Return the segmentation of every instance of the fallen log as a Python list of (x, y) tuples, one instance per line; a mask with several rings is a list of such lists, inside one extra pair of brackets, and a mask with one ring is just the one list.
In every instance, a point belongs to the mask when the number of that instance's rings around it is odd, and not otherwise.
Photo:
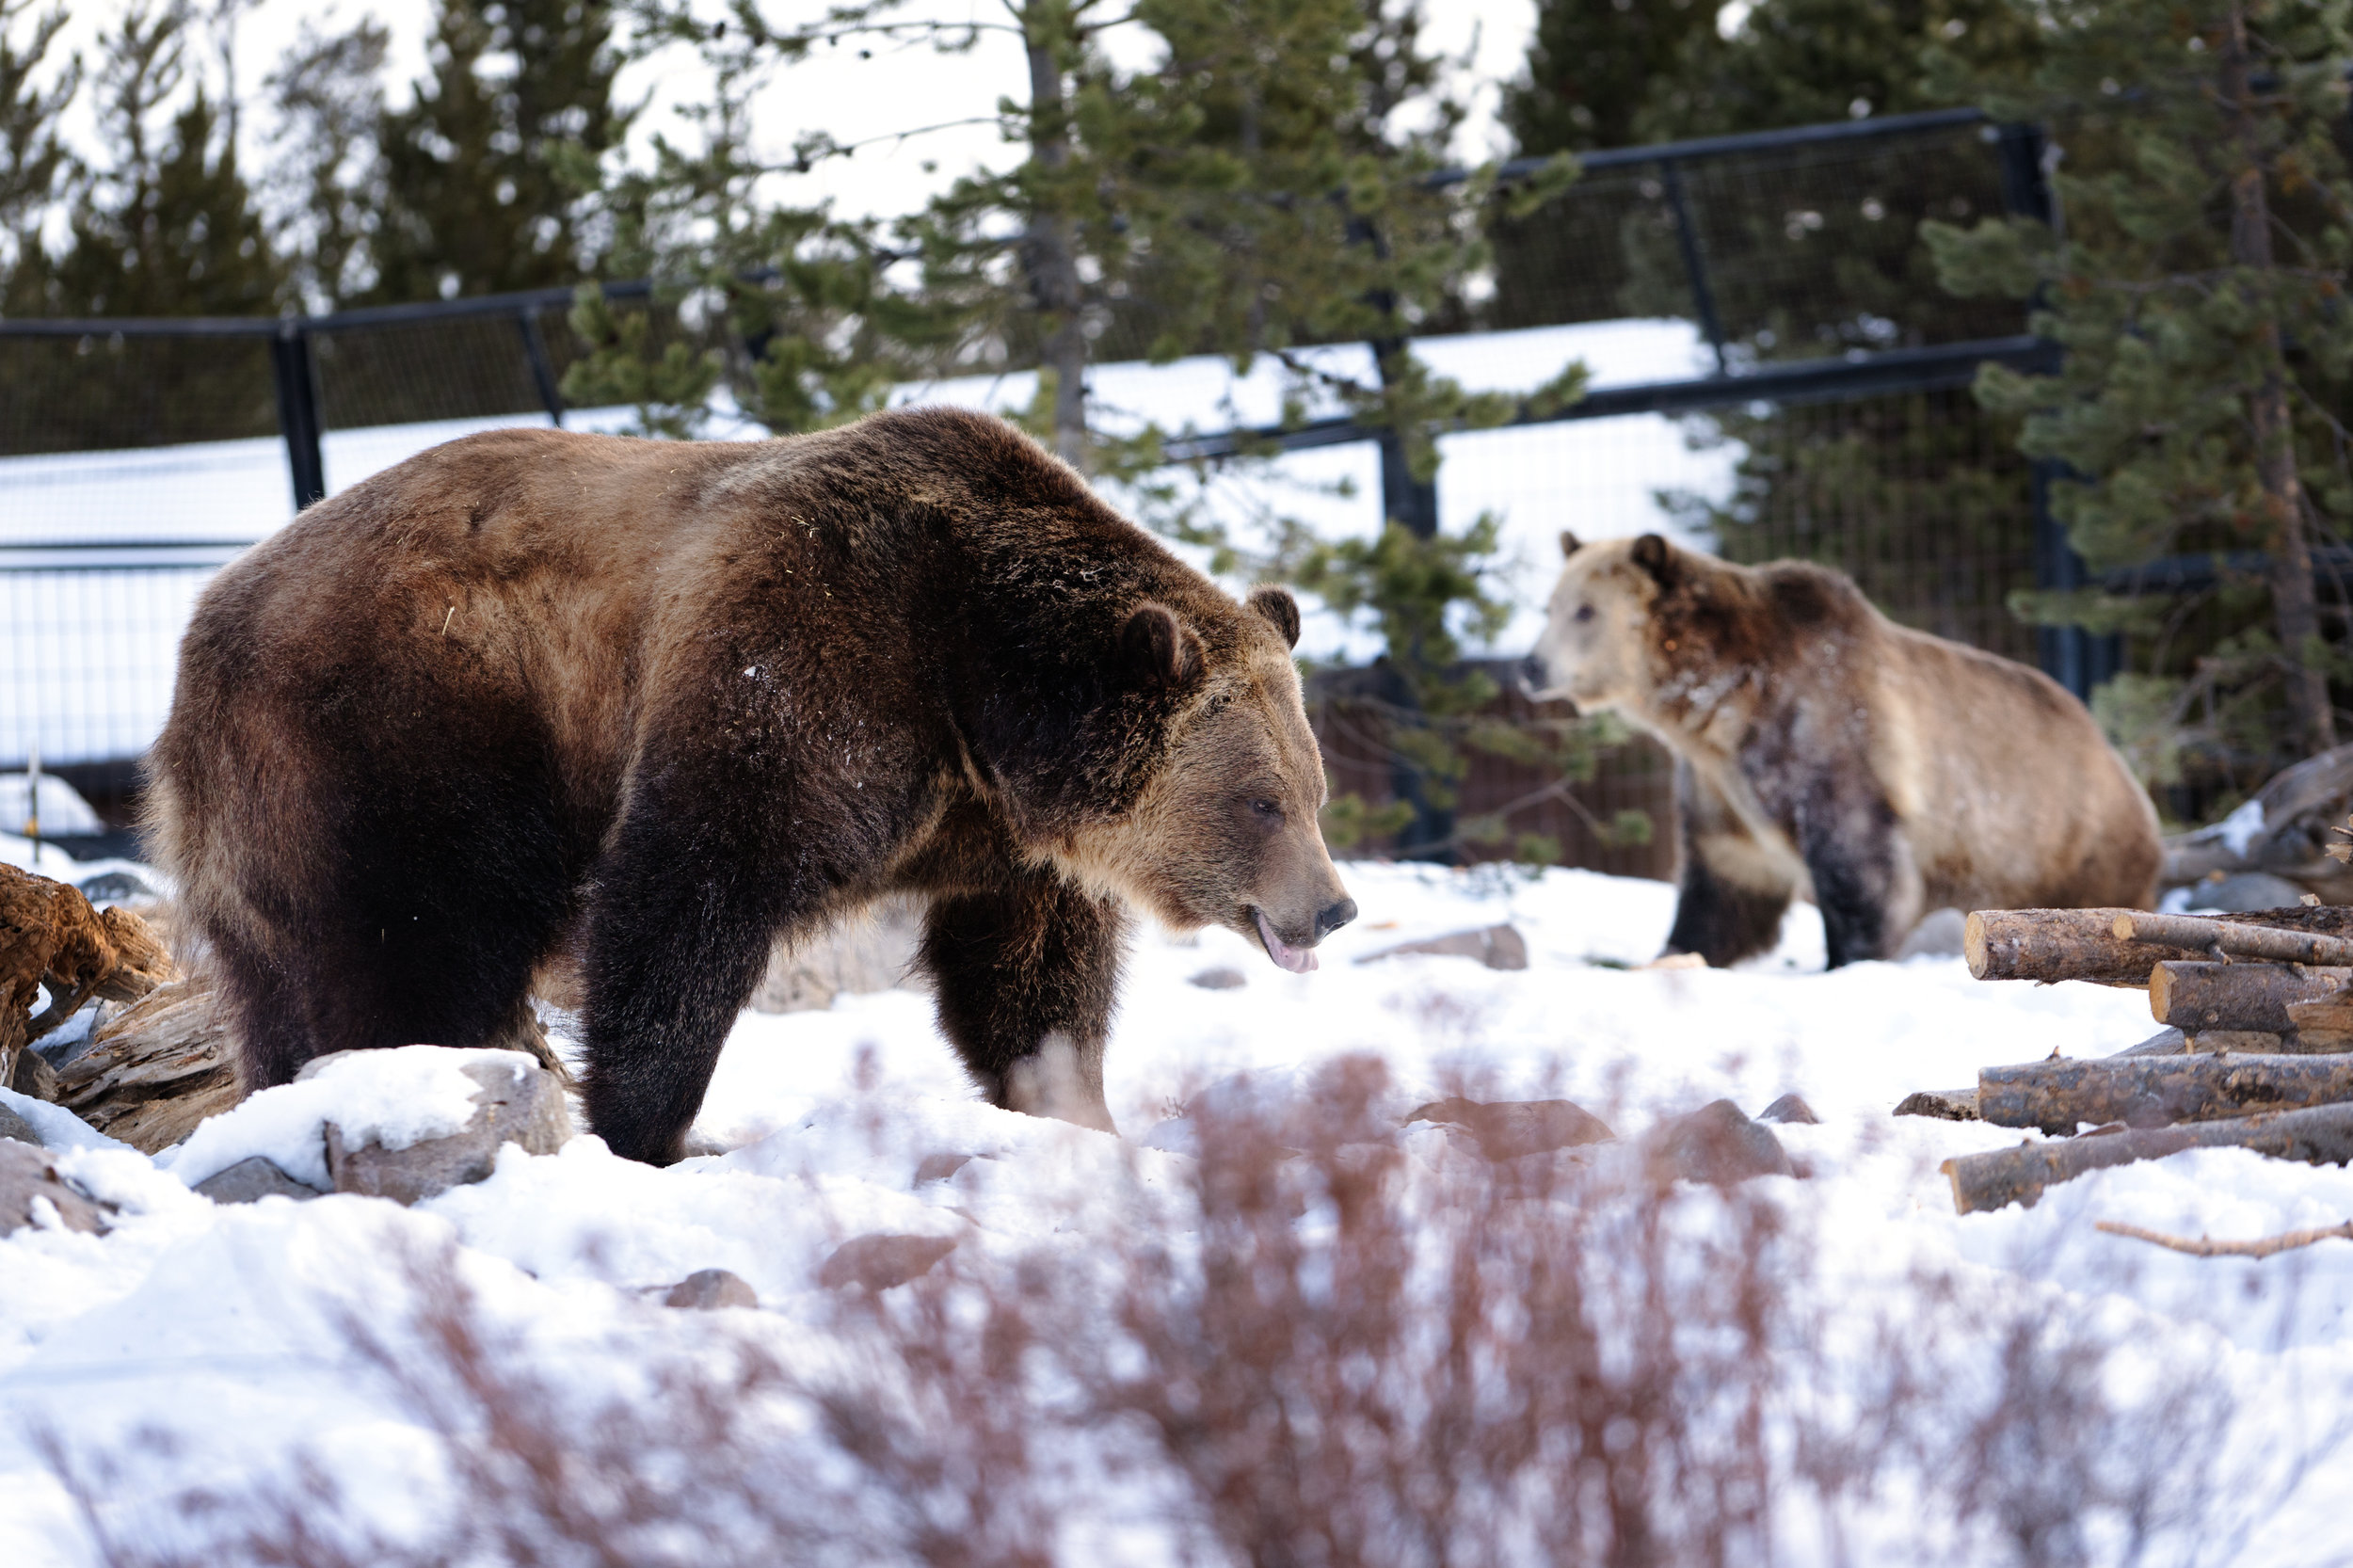
[(2193, 1240), (2121, 1223), (2103, 1221), (2095, 1224), (2097, 1231), (2149, 1242), (2195, 1256), (2246, 1256), (2259, 1259), (2330, 1239), (2353, 1240), (2353, 1222), (2329, 1226), (2313, 1227), (2245, 1241), (2217, 1240), (2201, 1236)]
[[(2146, 987), (2157, 963), (2212, 958), (2205, 947), (2168, 950), (2157, 943), (2121, 940), (2114, 930), (2117, 918), (2137, 912), (2114, 908), (1990, 910), (1972, 912), (1964, 923), (1963, 953), (1973, 975), (1979, 980), (2084, 981), (2120, 986)], [(2259, 924), (2282, 930), (2337, 936), (2353, 935), (2353, 908), (2298, 907), (2213, 917), (2214, 920), (2226, 925)]]
[(2122, 941), (2163, 949), (2182, 950), (2314, 966), (2353, 966), (2353, 939), (2259, 923), (2220, 919), (2123, 911), (2115, 916), (2112, 933)]
[(2037, 1128), (2050, 1135), (2072, 1135), (2080, 1124), (2123, 1123), (2140, 1128), (2244, 1115), (2249, 1112), (2353, 1102), (2353, 1055), (2283, 1055), (2189, 1054), (2178, 1056), (2056, 1060), (1982, 1069), (1977, 1097), (1979, 1117), (1996, 1126)]
[(2156, 1021), (2194, 1034), (2212, 1031), (2262, 1032), (2283, 1035), (2297, 1027), (2289, 1016), (2288, 1005), (2338, 998), (2353, 980), (2353, 968), (2169, 960), (2156, 965), (2150, 979), (2151, 1012)]
[(208, 1116), (229, 1109), (240, 1099), (232, 1038), (216, 1010), (209, 979), (201, 974), (162, 985), (99, 1026), (89, 1048), (58, 1071), (56, 1101), (102, 1132), (151, 1154), (172, 1145)]
[(1946, 1160), (1941, 1167), (1951, 1182), (1958, 1213), (1993, 1211), (2013, 1203), (2032, 1207), (2046, 1189), (2103, 1168), (2165, 1157), (2196, 1147), (2244, 1147), (2267, 1156), (2309, 1163), (2342, 1165), (2353, 1160), (2353, 1104), (2335, 1104), (2225, 1120), (2025, 1144), (2013, 1148)]
[(2314, 1051), (2353, 1051), (2353, 991), (2337, 997), (2288, 1003), (2284, 1010), (2297, 1037), (2299, 1049)]
[[(1975, 1089), (1916, 1092), (1898, 1103), (1892, 1113), (1958, 1121), (1980, 1121), (1978, 1090)], [(2178, 1056), (2189, 1049), (2187, 1041), (2181, 1030), (2169, 1028), (2104, 1060)]]

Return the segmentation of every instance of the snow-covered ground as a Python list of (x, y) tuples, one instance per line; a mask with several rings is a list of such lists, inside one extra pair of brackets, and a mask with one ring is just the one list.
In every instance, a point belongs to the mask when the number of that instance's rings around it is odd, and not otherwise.
[[(145, 450), (0, 458), (0, 568), (11, 548), (90, 546), (75, 569), (0, 570), (0, 766), (20, 766), (34, 744), (52, 765), (136, 757), (152, 741), (168, 713), (178, 638), (210, 573), (240, 548), (281, 527), (294, 514), (283, 445), (269, 439)], [(1721, 493), (1738, 450), (1690, 451), (1675, 420), (1641, 415), (1448, 437), (1438, 484), (1442, 521), (1453, 530), (1490, 511), (1501, 520), (1498, 588), (1518, 612), (1494, 646), (1507, 654), (1530, 647), (1557, 566), (1560, 530), (1606, 538), (1673, 527), (1655, 499), (1661, 489)], [(1416, 346), (1434, 370), (1480, 390), (1529, 391), (1582, 359), (1597, 386), (1686, 378), (1706, 369), (1696, 330), (1682, 321), (1625, 321), (1430, 340)], [(1380, 490), (1376, 452), (1361, 444), (1300, 453), (1217, 476), (1206, 499), (1246, 542), (1271, 515), (1298, 516), (1336, 537), (1377, 529)], [(1224, 360), (1204, 357), (1165, 365), (1105, 364), (1091, 373), (1105, 427), (1211, 430), (1275, 422), (1280, 413), (1280, 377), (1270, 360), (1238, 379)], [(328, 432), (321, 444), (330, 493), (441, 441), (499, 425), (545, 423), (536, 415)], [(904, 387), (897, 399), (1011, 410), (1031, 402), (1035, 376), (1026, 374)], [(1369, 633), (1310, 605), (1302, 655), (1364, 657), (1376, 649)], [(1335, 375), (1369, 376), (1369, 350), (1348, 345), (1314, 356)], [(633, 417), (628, 408), (569, 411), (571, 429), (623, 430)], [(130, 570), (126, 547), (152, 546)]]
[[(1753, 1114), (1785, 1091), (1803, 1095), (1821, 1123), (1778, 1129), (1808, 1177), (1754, 1183), (1810, 1238), (1833, 1361), (1889, 1370), (1864, 1335), (1867, 1309), (1906, 1314), (1925, 1270), (2015, 1316), (2133, 1347), (2105, 1376), (2121, 1400), (2187, 1367), (2211, 1371), (2240, 1412), (2202, 1476), (2230, 1478), (2214, 1506), (2252, 1512), (2251, 1534), (2174, 1554), (2202, 1563), (2318, 1564), (2353, 1556), (2353, 1481), (2338, 1450), (2275, 1508), (2282, 1464), (2341, 1425), (2353, 1382), (2353, 1242), (2333, 1241), (2262, 1262), (2185, 1257), (2094, 1231), (2104, 1218), (2189, 1235), (2251, 1238), (2353, 1216), (2353, 1172), (2284, 1164), (2225, 1149), (2104, 1172), (2051, 1192), (2036, 1208), (1956, 1218), (1938, 1160), (2017, 1142), (2018, 1132), (1888, 1115), (1906, 1092), (1970, 1083), (1980, 1064), (2116, 1051), (2153, 1032), (2141, 992), (1973, 983), (1956, 957), (1821, 970), (1819, 921), (1799, 908), (1776, 954), (1735, 971), (1642, 970), (1671, 920), (1668, 886), (1557, 870), (1539, 878), (1357, 864), (1344, 869), (1364, 915), (1327, 944), (1320, 972), (1289, 976), (1232, 934), (1138, 936), (1108, 1060), (1108, 1092), (1124, 1141), (976, 1104), (918, 992), (843, 997), (827, 1012), (743, 1017), (721, 1063), (699, 1126), (733, 1150), (661, 1171), (616, 1160), (587, 1136), (543, 1159), (508, 1148), (492, 1178), (406, 1210), (358, 1196), (216, 1208), (182, 1183), (253, 1147), (301, 1166), (319, 1117), (317, 1083), (263, 1096), (200, 1132), (171, 1166), (73, 1132), (55, 1109), (8, 1100), (74, 1152), (64, 1168), (123, 1210), (107, 1237), (29, 1230), (0, 1242), (0, 1560), (18, 1568), (93, 1560), (74, 1512), (30, 1445), (43, 1428), (86, 1452), (131, 1453), (143, 1428), (174, 1436), (143, 1446), (115, 1501), (127, 1510), (192, 1484), (232, 1493), (309, 1455), (364, 1513), (398, 1531), (432, 1496), (433, 1447), (337, 1324), (353, 1313), (385, 1332), (412, 1253), (454, 1241), (459, 1273), (486, 1312), (584, 1395), (641, 1391), (654, 1360), (749, 1332), (806, 1366), (836, 1320), (816, 1271), (840, 1239), (874, 1232), (954, 1237), (962, 1266), (1000, 1272), (1042, 1253), (1080, 1259), (1141, 1242), (1139, 1215), (1187, 1179), (1190, 1106), (1304, 1095), (1319, 1066), (1353, 1052), (1385, 1058), (1400, 1111), (1471, 1080), (1490, 1098), (1567, 1095), (1633, 1137), (1658, 1118), (1727, 1096)], [(1897, 1516), (1787, 1537), (1787, 1562), (1942, 1560), (1891, 1498)], [(1529, 968), (1497, 973), (1459, 957), (1352, 961), (1395, 942), (1509, 920), (1528, 937)], [(760, 1312), (664, 1313), (641, 1293), (710, 1267), (734, 1271), (759, 1292)], [(1095, 1540), (1072, 1562), (1168, 1561), (1167, 1544), (1147, 1530)], [(2126, 1561), (2129, 1542), (2093, 1532), (2082, 1554), (2031, 1560)], [(1426, 1166), (1451, 1159), (1445, 1134), (1424, 1127), (1403, 1144)], [(980, 1155), (946, 1178), (918, 1184), (917, 1166), (934, 1155)], [(1190, 977), (1225, 966), (1248, 984), (1203, 990)], [(1995, 1345), (1980, 1356), (1942, 1378), (1993, 1377)], [(1107, 1500), (1070, 1497), (1075, 1519)], [(1897, 1336), (1892, 1356), (1929, 1355)]]

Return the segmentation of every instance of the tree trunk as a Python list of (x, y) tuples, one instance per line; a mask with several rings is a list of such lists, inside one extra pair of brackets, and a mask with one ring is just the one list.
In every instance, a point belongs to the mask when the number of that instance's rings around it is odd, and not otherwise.
[(2141, 1128), (2245, 1115), (2249, 1112), (2353, 1102), (2353, 1055), (2189, 1055), (2121, 1059), (2066, 1059), (1981, 1069), (1976, 1104), (1980, 1119), (2000, 1127), (2033, 1128), (2054, 1136), (2073, 1135), (2079, 1124), (2121, 1122)]
[(2157, 966), (2151, 978), (2151, 1008), (2155, 1020), (2194, 1034), (2211, 1031), (2286, 1032), (2295, 1028), (2288, 1005), (2340, 997), (2353, 979), (2353, 968), (2256, 964), (2169, 961)]
[(2262, 148), (2249, 99), (2253, 89), (2243, 2), (2232, 4), (2221, 65), (2223, 111), (2240, 159), (2232, 182), (2233, 212), (2232, 261), (2264, 281), (2242, 280), (2258, 315), (2257, 346), (2264, 370), (2249, 404), (2258, 481), (2264, 492), (2276, 619), (2288, 678), (2289, 696), (2307, 756), (2316, 754), (2336, 744), (2334, 719), (2324, 670), (2311, 657), (2319, 646), (2316, 589), (2297, 458), (2281, 337), (2273, 304), (2265, 296), (2273, 259)]
[(1054, 376), (1053, 450), (1083, 473), (1090, 468), (1085, 409), (1086, 343), (1081, 316), (1082, 299), (1074, 224), (1064, 208), (1063, 174), (1070, 160), (1067, 104), (1064, 100), (1060, 51), (1069, 20), (1058, 3), (1028, 6), (1023, 14), (1032, 93), (1030, 125), (1032, 163), (1041, 173), (1020, 254), (1034, 301), (1048, 328), (1043, 349), (1043, 369)]
[(2099, 1169), (2173, 1154), (2193, 1147), (2246, 1147), (2279, 1159), (2343, 1165), (2353, 1160), (2353, 1105), (2328, 1106), (2200, 1124), (2024, 1144), (2017, 1147), (1945, 1160), (1941, 1168), (1952, 1183), (1958, 1213), (1995, 1210), (2014, 1202), (2033, 1207), (2046, 1188)]

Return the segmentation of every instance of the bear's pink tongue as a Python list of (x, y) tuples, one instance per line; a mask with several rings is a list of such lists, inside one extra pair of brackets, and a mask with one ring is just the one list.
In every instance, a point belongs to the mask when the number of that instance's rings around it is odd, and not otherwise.
[(1257, 928), (1268, 954), (1278, 966), (1292, 973), (1304, 973), (1318, 969), (1320, 966), (1317, 954), (1310, 949), (1293, 947), (1284, 942), (1275, 933), (1262, 911), (1254, 908)]

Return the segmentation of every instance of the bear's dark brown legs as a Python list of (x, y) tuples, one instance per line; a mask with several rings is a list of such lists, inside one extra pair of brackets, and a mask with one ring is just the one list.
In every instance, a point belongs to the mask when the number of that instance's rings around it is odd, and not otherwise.
[(1899, 938), (1918, 914), (1916, 880), (1893, 807), (1875, 792), (1844, 799), (1825, 788), (1808, 799), (1799, 820), (1801, 851), (1810, 873), (1824, 926), (1828, 968), (1889, 956), (1892, 937)]
[(1767, 892), (1747, 888), (1717, 873), (1687, 837), (1674, 923), (1664, 946), (1667, 953), (1697, 953), (1711, 967), (1722, 968), (1772, 949), (1778, 938), (1782, 921), (1793, 896), (1791, 889)]
[(1011, 872), (1004, 890), (937, 898), (927, 918), (921, 962), (936, 981), (939, 1024), (991, 1102), (1113, 1130), (1103, 1094), (1103, 1056), (1123, 952), (1126, 915), (1118, 904), (1091, 897), (1050, 872)]

